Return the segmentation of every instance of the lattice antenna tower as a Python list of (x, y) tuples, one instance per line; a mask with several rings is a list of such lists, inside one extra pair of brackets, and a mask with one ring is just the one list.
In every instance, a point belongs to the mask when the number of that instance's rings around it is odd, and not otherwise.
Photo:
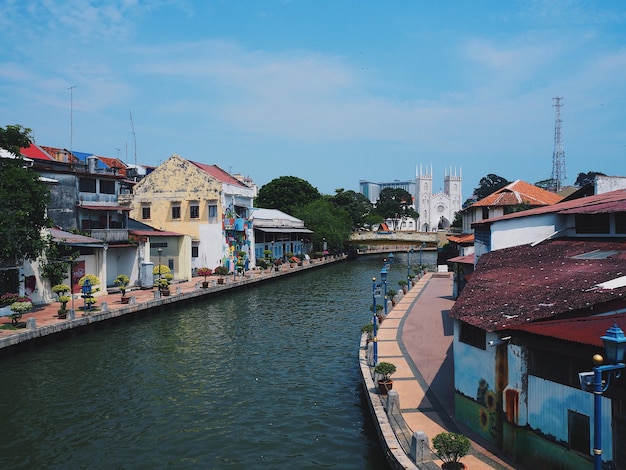
[(564, 187), (564, 183), (566, 180), (565, 153), (563, 148), (562, 135), (561, 136), (562, 123), (560, 109), (562, 105), (562, 97), (554, 97), (555, 116), (554, 144), (553, 157), (553, 164), (551, 177), (554, 187), (555, 192), (559, 192)]

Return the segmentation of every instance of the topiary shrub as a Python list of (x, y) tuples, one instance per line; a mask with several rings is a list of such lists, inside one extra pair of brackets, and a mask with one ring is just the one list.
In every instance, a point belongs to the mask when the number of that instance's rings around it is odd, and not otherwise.
[(449, 432), (442, 432), (433, 438), (432, 443), (438, 458), (442, 460), (448, 469), (459, 469), (465, 467), (458, 461), (468, 453), (471, 445), (470, 440), (465, 436), (461, 434)]

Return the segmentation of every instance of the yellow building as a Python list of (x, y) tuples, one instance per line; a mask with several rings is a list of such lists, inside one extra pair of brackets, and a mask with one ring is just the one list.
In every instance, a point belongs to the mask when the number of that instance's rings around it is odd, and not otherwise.
[(164, 261), (173, 271), (176, 278), (186, 278), (199, 267), (214, 268), (221, 265), (233, 270), (238, 259), (244, 260), (249, 268), (254, 267), (254, 234), (249, 216), (255, 191), (217, 166), (193, 162), (174, 154), (136, 184), (133, 193), (130, 217), (158, 229), (190, 235), (191, 245), (187, 251), (185, 247), (151, 246), (149, 255), (154, 261), (159, 247)]

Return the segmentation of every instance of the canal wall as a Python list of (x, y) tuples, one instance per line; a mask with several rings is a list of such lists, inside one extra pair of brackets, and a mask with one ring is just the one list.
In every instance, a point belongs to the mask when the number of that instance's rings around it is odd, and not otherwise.
[[(200, 301), (214, 295), (219, 295), (233, 289), (243, 288), (264, 282), (269, 282), (287, 275), (292, 275), (348, 259), (346, 255), (335, 255), (326, 259), (304, 260), (301, 266), (284, 264), (277, 270), (273, 269), (248, 271), (245, 275), (223, 276), (224, 284), (219, 284), (213, 276), (209, 278), (209, 288), (201, 288), (202, 277), (196, 277), (189, 281), (171, 284), (170, 288), (172, 295), (162, 297), (157, 290), (135, 290), (127, 291), (127, 296), (131, 298), (128, 304), (121, 304), (121, 294), (111, 293), (97, 296), (98, 310), (87, 314), (80, 309), (68, 310), (68, 319), (58, 319), (57, 314), (59, 302), (37, 306), (30, 312), (23, 315), (22, 320), (23, 328), (11, 329), (0, 329), (0, 356), (4, 356), (21, 347), (34, 346), (43, 340), (67, 336), (79, 331), (100, 326), (126, 318), (176, 307), (185, 302)], [(79, 307), (83, 302), (79, 295), (75, 294), (76, 307)], [(6, 324), (11, 322), (5, 316)]]

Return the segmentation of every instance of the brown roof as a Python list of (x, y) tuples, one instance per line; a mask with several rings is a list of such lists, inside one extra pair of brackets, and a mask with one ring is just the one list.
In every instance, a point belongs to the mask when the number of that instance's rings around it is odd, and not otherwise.
[(210, 165), (202, 163), (196, 162), (189, 162), (201, 169), (221, 182), (238, 186), (247, 187), (246, 185), (216, 165)]
[(596, 195), (575, 199), (560, 202), (546, 206), (538, 207), (519, 212), (508, 214), (500, 217), (496, 217), (472, 223), (472, 227), (483, 224), (490, 224), (496, 221), (551, 213), (561, 214), (621, 212), (626, 210), (626, 189), (622, 189)]
[(120, 160), (116, 158), (112, 158), (100, 156), (96, 157), (111, 168), (116, 170), (119, 175), (126, 177), (126, 167), (124, 163)]
[(512, 330), (523, 331), (530, 333), (553, 338), (600, 347), (604, 347), (601, 338), (609, 328), (616, 324), (623, 330), (626, 330), (626, 313), (613, 315), (605, 315), (589, 317), (541, 322), (537, 322), (512, 328)]
[(474, 234), (472, 233), (464, 233), (466, 234), (455, 235), (451, 235), (447, 236), (447, 239), (451, 242), (453, 242), (459, 244), (473, 244), (474, 242)]
[(524, 204), (535, 206), (541, 206), (553, 204), (562, 200), (562, 197), (556, 194), (520, 180), (516, 180), (473, 204), (469, 207), (496, 206), (508, 206)]
[[(450, 316), (488, 331), (495, 331), (539, 320), (586, 315), (591, 311), (599, 313), (610, 308), (608, 304), (616, 301), (626, 308), (626, 286), (609, 289), (598, 288), (597, 284), (623, 276), (626, 271), (626, 239), (604, 238), (559, 238), (541, 243), (533, 247), (526, 245), (494, 251), (481, 256), (470, 281), (466, 286), (451, 311)], [(584, 259), (575, 257), (595, 250), (613, 252), (610, 256)]]

